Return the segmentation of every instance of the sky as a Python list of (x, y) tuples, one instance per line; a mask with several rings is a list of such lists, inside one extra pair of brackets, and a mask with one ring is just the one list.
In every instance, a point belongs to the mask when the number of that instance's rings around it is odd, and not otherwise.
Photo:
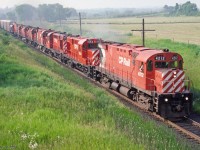
[[(146, 8), (159, 7), (163, 7), (165, 4), (174, 6), (176, 2), (177, 3), (184, 3), (189, 0), (1, 0), (0, 5), (1, 3), (0, 8), (11, 7), (15, 6), (16, 5), (25, 4), (23, 3), (34, 5), (32, 6), (37, 6), (38, 4), (49, 3), (47, 4), (59, 3), (63, 5), (65, 7), (72, 7), (78, 9), (84, 9), (103, 8)], [(190, 0), (192, 3), (196, 3), (200, 9), (200, 0)]]

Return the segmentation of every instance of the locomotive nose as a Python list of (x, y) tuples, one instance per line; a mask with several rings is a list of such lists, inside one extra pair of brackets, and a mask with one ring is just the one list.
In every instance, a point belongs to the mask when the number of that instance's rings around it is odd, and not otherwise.
[(100, 50), (98, 49), (89, 49), (88, 52), (89, 52), (88, 55), (90, 59), (91, 65), (98, 66), (100, 63)]
[(160, 69), (155, 71), (155, 82), (157, 89), (158, 92), (163, 93), (174, 93), (183, 92), (184, 88), (184, 84), (185, 74), (183, 70), (176, 69), (178, 70), (172, 69)]

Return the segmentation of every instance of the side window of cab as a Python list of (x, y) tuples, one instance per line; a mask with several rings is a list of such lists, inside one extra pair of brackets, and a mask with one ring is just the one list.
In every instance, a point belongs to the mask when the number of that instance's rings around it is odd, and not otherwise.
[(147, 63), (147, 71), (149, 71), (149, 72), (153, 70), (153, 64), (152, 60), (148, 60)]
[(179, 62), (179, 69), (183, 69), (183, 61), (181, 59)]
[(83, 46), (83, 50), (87, 50), (87, 46), (84, 42)]

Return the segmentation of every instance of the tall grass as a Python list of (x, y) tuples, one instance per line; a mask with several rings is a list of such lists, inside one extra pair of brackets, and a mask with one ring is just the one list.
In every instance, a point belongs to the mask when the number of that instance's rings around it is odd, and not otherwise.
[(0, 42), (0, 121), (0, 147), (13, 147), (17, 149), (94, 149), (182, 149), (199, 149), (182, 139), (164, 125), (159, 125), (149, 119), (142, 116), (136, 112), (128, 109), (118, 102), (115, 97), (109, 94), (105, 90), (96, 87), (69, 70), (61, 66), (52, 60), (28, 48), (22, 43), (0, 32), (0, 36), (5, 38), (10, 42), (5, 46), (1, 37)]

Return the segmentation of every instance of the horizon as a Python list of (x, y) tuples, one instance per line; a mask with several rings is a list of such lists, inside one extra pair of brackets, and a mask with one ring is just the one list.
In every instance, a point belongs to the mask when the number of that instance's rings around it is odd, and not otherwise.
[[(125, 0), (122, 2), (123, 1), (109, 0), (111, 1), (100, 0), (102, 1), (98, 0), (94, 1), (90, 0), (86, 0), (83, 2), (82, 2), (79, 0), (56, 0), (35, 0), (34, 4), (32, 1), (28, 0), (15, 0), (15, 2), (5, 2), (7, 1), (2, 2), (0, 7), (1, 9), (12, 8), (19, 5), (24, 4), (29, 4), (35, 7), (36, 7), (40, 4), (53, 4), (58, 3), (64, 6), (65, 7), (69, 7), (74, 8), (78, 10), (102, 9), (110, 9), (108, 8), (117, 9), (128, 9), (132, 8), (137, 9), (152, 9), (161, 8), (165, 6), (163, 5), (175, 6), (176, 3), (181, 4), (182, 4), (188, 1), (189, 0), (177, 0), (178, 2), (173, 1), (175, 0), (152, 0), (145, 3), (146, 2), (141, 2), (134, 0)], [(198, 0), (192, 0), (189, 2), (197, 4), (197, 7), (200, 8), (200, 1)], [(103, 6), (102, 4), (103, 2)]]

